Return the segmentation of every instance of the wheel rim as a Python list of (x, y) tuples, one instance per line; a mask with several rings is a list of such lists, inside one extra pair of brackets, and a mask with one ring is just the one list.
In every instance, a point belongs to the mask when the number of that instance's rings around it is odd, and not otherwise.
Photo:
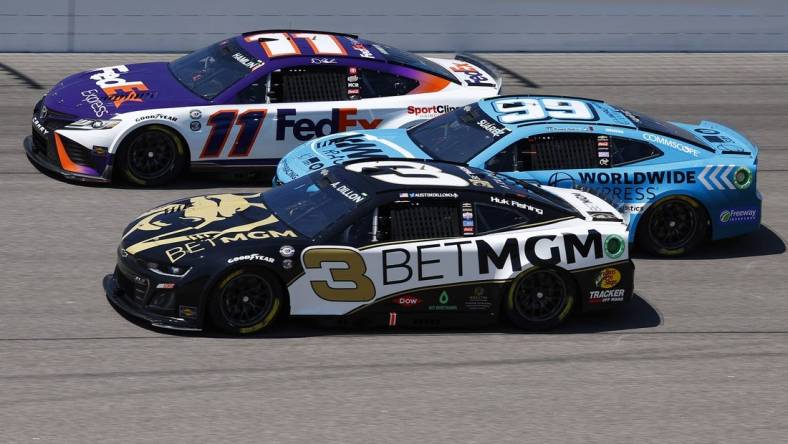
[(263, 278), (256, 274), (247, 273), (239, 275), (226, 284), (220, 295), (220, 309), (222, 314), (229, 323), (238, 327), (245, 327), (254, 325), (263, 320), (269, 313), (273, 305), (274, 296), (271, 285)]
[(662, 249), (672, 250), (684, 247), (691, 241), (696, 231), (698, 222), (694, 208), (687, 201), (673, 199), (663, 203), (654, 209), (649, 221), (649, 234), (655, 245)]
[(142, 179), (156, 179), (168, 173), (172, 168), (175, 162), (177, 148), (174, 140), (168, 135), (160, 131), (146, 131), (136, 137), (130, 145), (128, 151), (128, 167), (132, 174)]
[(517, 285), (514, 295), (514, 307), (521, 316), (530, 322), (543, 322), (552, 319), (560, 314), (566, 304), (568, 296), (566, 286), (562, 278), (554, 270), (537, 270), (523, 277)]

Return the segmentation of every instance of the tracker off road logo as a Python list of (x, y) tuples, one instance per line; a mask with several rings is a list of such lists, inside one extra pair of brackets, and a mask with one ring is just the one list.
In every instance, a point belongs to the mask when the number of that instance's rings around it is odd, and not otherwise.
[(149, 90), (142, 81), (128, 81), (120, 77), (122, 73), (128, 73), (128, 68), (124, 65), (97, 68), (98, 73), (91, 76), (90, 79), (95, 80), (96, 85), (100, 87), (112, 102), (117, 109), (125, 102), (144, 102), (140, 94)]

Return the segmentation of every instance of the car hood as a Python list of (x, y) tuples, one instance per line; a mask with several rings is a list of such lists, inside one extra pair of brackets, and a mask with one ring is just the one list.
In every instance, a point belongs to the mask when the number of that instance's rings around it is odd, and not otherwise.
[(317, 170), (334, 165), (365, 158), (406, 158), (427, 159), (431, 157), (416, 146), (408, 135), (406, 129), (386, 129), (384, 130), (356, 131), (334, 134), (309, 141), (295, 148), (281, 160), (277, 169), (277, 177), (282, 183), (286, 183)]
[(295, 238), (299, 236), (268, 209), (262, 198), (262, 192), (249, 194), (217, 194), (197, 196), (172, 202), (145, 212), (127, 227), (123, 235), (121, 245), (121, 254), (128, 254), (148, 260), (167, 263), (189, 262), (190, 258), (201, 258), (213, 249), (243, 242), (273, 240), (283, 237)]
[(44, 103), (48, 108), (66, 114), (70, 114), (80, 118), (94, 118), (106, 119), (118, 113), (151, 109), (205, 104), (206, 101), (192, 93), (173, 77), (166, 62), (152, 62), (99, 68), (74, 74), (64, 79), (53, 87), (47, 94)]

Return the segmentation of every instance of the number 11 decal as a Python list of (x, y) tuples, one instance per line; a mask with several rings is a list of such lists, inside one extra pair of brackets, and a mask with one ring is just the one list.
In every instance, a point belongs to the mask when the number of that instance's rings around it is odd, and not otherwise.
[(207, 123), (211, 128), (210, 132), (201, 152), (200, 158), (219, 157), (224, 148), (233, 125), (240, 125), (240, 130), (227, 156), (232, 157), (244, 157), (249, 155), (259, 133), (266, 115), (266, 109), (252, 109), (242, 112), (239, 116), (236, 110), (221, 110), (214, 113), (208, 118)]

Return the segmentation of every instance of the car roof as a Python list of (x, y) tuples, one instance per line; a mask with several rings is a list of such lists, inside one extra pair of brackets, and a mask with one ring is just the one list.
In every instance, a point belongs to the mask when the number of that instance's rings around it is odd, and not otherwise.
[(579, 97), (551, 95), (508, 95), (506, 96), (500, 96), (484, 99), (478, 102), (481, 109), (486, 113), (493, 117), (500, 122), (499, 117), (505, 113), (500, 112), (494, 107), (494, 103), (500, 100), (513, 101), (525, 99), (534, 99), (538, 100), (545, 99), (569, 100), (583, 102), (590, 108), (595, 115), (596, 120), (585, 120), (566, 118), (558, 120), (549, 118), (520, 123), (501, 123), (511, 130), (521, 127), (534, 125), (573, 124), (598, 125), (615, 126), (624, 128), (635, 129), (637, 128), (630, 118), (627, 117), (626, 112), (601, 100)]
[[(471, 192), (487, 194), (514, 196), (524, 199), (529, 199), (555, 207), (562, 207), (552, 200), (544, 195), (553, 195), (537, 185), (527, 184), (520, 181), (516, 182), (510, 178), (486, 170), (452, 162), (418, 159), (420, 160), (402, 159), (359, 159), (344, 164), (332, 166), (317, 174), (322, 174), (329, 176), (331, 180), (339, 180), (361, 192), (378, 195), (395, 192), (404, 193), (415, 191), (432, 194), (439, 194), (449, 197), (454, 194), (463, 194)], [(362, 163), (402, 163), (431, 166), (439, 168), (442, 172), (461, 178), (468, 182), (469, 186), (450, 186), (444, 181), (431, 184), (419, 184), (414, 180), (414, 184), (394, 184), (372, 177), (376, 170), (373, 168), (365, 169), (360, 172), (351, 171), (348, 167)]]
[[(270, 34), (286, 34), (292, 44), (298, 49), (299, 53), (279, 55), (271, 57), (262, 52), (265, 60), (277, 59), (278, 60), (302, 57), (323, 57), (349, 59), (371, 60), (388, 62), (386, 55), (381, 49), (383, 45), (360, 37), (353, 34), (324, 31), (283, 29), (276, 29), (272, 30), (260, 30), (247, 32), (238, 36), (239, 41), (245, 49), (256, 54), (260, 53), (260, 43), (266, 39), (261, 35)], [(304, 39), (292, 39), (290, 34), (306, 33), (331, 36), (344, 50), (345, 54), (317, 54), (313, 46)]]
[[(401, 66), (440, 77), (453, 83), (460, 84), (459, 80), (444, 68), (437, 64), (430, 68), (420, 65), (404, 62), (401, 57), (404, 52), (410, 56), (419, 57), (405, 51), (365, 39), (353, 34), (310, 30), (277, 29), (273, 30), (262, 30), (246, 32), (235, 38), (246, 51), (263, 61), (287, 62), (288, 60), (299, 61), (304, 58), (334, 59), (327, 63), (370, 62), (384, 63)], [(293, 38), (293, 35), (301, 33), (330, 36), (342, 50), (342, 54), (331, 54), (317, 53), (315, 47), (312, 42), (304, 38)], [(285, 34), (290, 44), (296, 51), (286, 54), (271, 56), (263, 49), (261, 44), (266, 42), (266, 35)], [(313, 59), (312, 63), (320, 63)]]
[[(404, 191), (437, 189), (449, 191), (466, 191), (505, 192), (507, 185), (502, 185), (503, 180), (511, 182), (510, 179), (501, 179), (489, 171), (457, 163), (426, 159), (405, 159), (363, 158), (327, 168), (330, 172), (339, 176), (353, 176), (355, 180), (363, 181), (373, 192), (378, 194), (396, 191)], [(470, 186), (452, 186), (444, 181), (430, 183), (426, 182), (419, 182), (417, 177), (412, 178), (413, 184), (395, 184), (374, 178), (373, 174), (379, 170), (373, 167), (365, 167), (361, 172), (351, 171), (352, 167), (360, 163), (381, 164), (404, 164), (414, 165), (418, 168), (438, 167), (441, 172), (464, 179)], [(425, 176), (429, 176), (429, 172), (425, 170)], [(493, 176), (497, 180), (492, 180)]]

